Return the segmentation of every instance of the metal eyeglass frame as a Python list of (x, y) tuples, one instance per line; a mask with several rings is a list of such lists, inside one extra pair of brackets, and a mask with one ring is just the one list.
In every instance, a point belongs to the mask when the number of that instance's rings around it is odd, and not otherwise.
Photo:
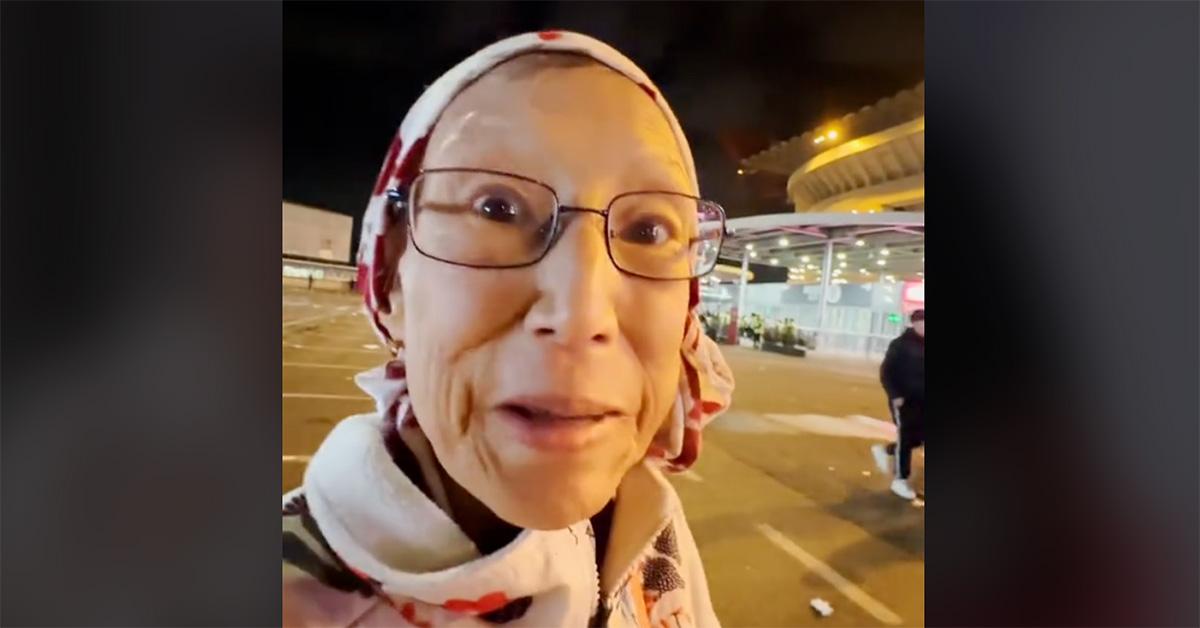
[(427, 174), (460, 172), (465, 173), (488, 174), (508, 177), (536, 185), (550, 192), (555, 204), (550, 226), (552, 234), (542, 252), (531, 261), (508, 265), (486, 265), (457, 262), (430, 254), (423, 250), (416, 241), (413, 228), (408, 229), (408, 239), (419, 253), (432, 259), (456, 266), (480, 269), (507, 269), (529, 267), (541, 262), (557, 242), (559, 235), (559, 216), (565, 212), (589, 213), (603, 216), (606, 251), (613, 266), (623, 273), (645, 279), (660, 281), (678, 281), (696, 279), (707, 275), (713, 271), (719, 261), (719, 254), (708, 269), (701, 273), (678, 278), (655, 277), (627, 270), (618, 263), (613, 254), (609, 229), (609, 218), (613, 204), (625, 197), (643, 194), (664, 194), (696, 201), (717, 209), (720, 215), (721, 227), (719, 231), (717, 247), (718, 253), (727, 234), (725, 210), (720, 204), (698, 197), (668, 190), (640, 190), (622, 193), (612, 198), (604, 210), (562, 204), (553, 188), (549, 185), (536, 179), (508, 172), (479, 168), (446, 168), (421, 169), (410, 184), (387, 190), (386, 194), (390, 207), (394, 210), (403, 210), (407, 224), (411, 227), (415, 225), (415, 209), (410, 195), (419, 180)]

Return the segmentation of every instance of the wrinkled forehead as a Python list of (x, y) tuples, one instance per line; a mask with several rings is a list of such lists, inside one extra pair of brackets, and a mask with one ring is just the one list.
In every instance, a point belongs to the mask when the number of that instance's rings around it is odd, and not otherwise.
[(672, 126), (651, 95), (625, 76), (589, 58), (560, 52), (521, 55), (498, 65), (458, 93), (442, 113), (431, 134), (425, 157), (424, 167), (477, 167), (508, 171), (536, 178), (551, 177), (556, 172), (606, 172), (638, 179), (642, 184), (695, 194)]

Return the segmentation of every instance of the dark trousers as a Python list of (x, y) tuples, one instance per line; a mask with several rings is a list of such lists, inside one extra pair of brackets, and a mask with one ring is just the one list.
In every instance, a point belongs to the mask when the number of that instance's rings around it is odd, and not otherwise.
[[(924, 436), (923, 432), (924, 414), (923, 403), (915, 401), (906, 400), (897, 413), (893, 408), (892, 417), (897, 427), (898, 439), (897, 443), (891, 443), (886, 446), (887, 453), (895, 457), (896, 478), (908, 479), (911, 469), (911, 455), (913, 448), (924, 446)], [(889, 399), (889, 408), (893, 405)]]

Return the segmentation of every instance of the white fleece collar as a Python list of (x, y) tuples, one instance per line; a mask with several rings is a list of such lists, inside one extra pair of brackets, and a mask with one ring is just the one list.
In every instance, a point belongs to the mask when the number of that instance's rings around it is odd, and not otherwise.
[[(397, 467), (383, 443), (381, 414), (353, 416), (337, 425), (315, 454), (305, 475), (303, 488), (312, 514), (331, 549), (354, 571), (379, 583), (379, 589), (389, 596), (418, 599), (437, 606), (504, 596), (508, 601), (528, 596), (535, 599), (525, 620), (535, 623), (539, 616), (567, 619), (569, 625), (583, 625), (591, 615), (602, 585), (595, 564), (595, 540), (588, 520), (554, 531), (523, 530), (507, 547), (483, 557), (459, 527)], [(632, 469), (618, 489), (618, 497), (604, 573), (604, 593), (610, 596), (621, 586), (643, 552), (668, 519), (678, 499), (659, 473), (643, 462)], [(593, 601), (584, 609), (578, 600)]]

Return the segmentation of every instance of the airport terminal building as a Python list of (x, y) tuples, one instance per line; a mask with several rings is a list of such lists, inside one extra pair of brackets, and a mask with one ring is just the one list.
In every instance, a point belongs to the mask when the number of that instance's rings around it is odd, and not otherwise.
[(283, 282), (285, 286), (302, 287), (341, 291), (350, 289), (355, 276), (355, 270), (351, 263), (351, 242), (353, 218), (343, 214), (284, 201), (282, 231)]
[[(705, 310), (727, 325), (739, 319), (741, 327), (755, 314), (769, 327), (788, 326), (796, 335), (808, 337), (808, 350), (881, 358), (888, 342), (902, 331), (910, 312), (924, 307), (924, 83), (817, 128), (811, 129), (743, 160), (740, 167), (748, 177), (764, 172), (786, 178), (786, 193), (793, 212), (733, 219), (722, 255), (724, 268), (744, 270), (746, 282), (734, 271), (707, 278), (702, 293)], [(724, 341), (738, 341), (721, 331)]]

